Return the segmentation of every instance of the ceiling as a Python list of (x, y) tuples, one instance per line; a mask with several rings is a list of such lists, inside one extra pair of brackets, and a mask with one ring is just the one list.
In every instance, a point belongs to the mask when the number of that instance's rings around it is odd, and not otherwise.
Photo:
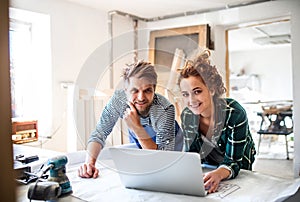
[(240, 28), (238, 29), (230, 30), (228, 35), (229, 39), (229, 51), (235, 51), (248, 50), (259, 49), (277, 46), (281, 46), (290, 45), (291, 41), (291, 37), (290, 32), (291, 32), (290, 25), (290, 21), (287, 19), (283, 20), (279, 20), (272, 22)]
[(65, 0), (67, 1), (79, 4), (107, 12), (114, 10), (116, 10), (124, 12), (144, 18), (153, 18), (161, 16), (171, 15), (181, 13), (196, 11), (201, 11), (206, 12), (212, 10), (226, 9), (227, 8), (250, 4), (260, 2), (265, 2), (262, 0), (108, 0)]
[[(74, 3), (107, 12), (116, 10), (146, 19), (163, 19), (178, 15), (187, 15), (199, 13), (203, 13), (213, 11), (236, 7), (269, 1), (267, 0), (108, 0), (110, 1), (102, 0), (64, 0)], [(279, 22), (247, 27), (240, 29), (233, 30), (229, 32), (229, 40), (230, 44), (229, 49), (231, 51), (235, 51), (247, 49), (253, 49), (281, 44), (289, 41), (286, 37), (290, 37), (290, 23), (285, 21), (283, 22)], [(270, 43), (271, 37), (274, 41)], [(277, 37), (273, 38), (279, 35), (284, 37)], [(261, 37), (265, 39), (255, 39)]]

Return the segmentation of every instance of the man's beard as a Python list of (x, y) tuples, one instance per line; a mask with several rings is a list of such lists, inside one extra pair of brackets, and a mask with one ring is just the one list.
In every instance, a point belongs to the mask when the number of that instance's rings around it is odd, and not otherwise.
[(146, 117), (150, 114), (149, 113), (151, 106), (151, 104), (149, 105), (143, 110), (137, 110), (137, 113), (142, 117)]

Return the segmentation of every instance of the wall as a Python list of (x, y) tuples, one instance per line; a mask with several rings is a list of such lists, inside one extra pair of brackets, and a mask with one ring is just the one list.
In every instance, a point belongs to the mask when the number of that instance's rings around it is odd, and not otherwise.
[[(230, 52), (230, 70), (235, 74), (239, 73), (241, 69), (244, 69), (246, 75), (256, 74), (258, 76), (259, 84), (258, 88), (259, 98), (262, 101), (287, 100), (292, 100), (293, 98), (292, 74), (291, 53), (291, 45), (278, 45), (271, 47), (244, 51)], [(249, 99), (245, 101), (259, 101), (255, 100), (247, 98)]]
[[(291, 8), (290, 8), (292, 15), (291, 27), (292, 31), (291, 33), (292, 35), (292, 63), (293, 85), (293, 99), (294, 103), (300, 103), (300, 93), (298, 89), (297, 91), (297, 87), (300, 86), (300, 56), (299, 58), (300, 50), (300, 12), (299, 14), (300, 2), (298, 1), (293, 1), (293, 4), (290, 4)], [(295, 177), (300, 175), (300, 135), (299, 137), (300, 131), (300, 106), (295, 104), (293, 107), (294, 129), (294, 141), (295, 139), (294, 146), (295, 157), (294, 160), (294, 175)]]

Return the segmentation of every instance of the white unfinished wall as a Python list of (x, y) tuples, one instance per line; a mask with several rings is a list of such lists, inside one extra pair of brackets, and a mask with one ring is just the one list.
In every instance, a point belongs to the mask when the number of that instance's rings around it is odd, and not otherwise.
[[(230, 70), (235, 74), (239, 73), (241, 69), (244, 69), (246, 75), (257, 75), (258, 79), (258, 83), (257, 90), (261, 101), (288, 100), (293, 100), (293, 91), (292, 74), (291, 45), (279, 45), (273, 47), (258, 49), (243, 51), (239, 51), (230, 53)], [(259, 101), (247, 98), (249, 99), (245, 101)]]

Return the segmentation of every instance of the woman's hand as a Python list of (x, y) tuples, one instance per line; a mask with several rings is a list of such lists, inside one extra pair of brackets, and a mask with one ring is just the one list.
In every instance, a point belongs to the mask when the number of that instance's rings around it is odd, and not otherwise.
[(208, 191), (208, 193), (213, 193), (217, 191), (219, 185), (222, 180), (228, 178), (229, 174), (230, 176), (230, 171), (224, 168), (220, 167), (215, 170), (205, 173), (203, 178), (204, 182), (205, 189), (209, 190)]

